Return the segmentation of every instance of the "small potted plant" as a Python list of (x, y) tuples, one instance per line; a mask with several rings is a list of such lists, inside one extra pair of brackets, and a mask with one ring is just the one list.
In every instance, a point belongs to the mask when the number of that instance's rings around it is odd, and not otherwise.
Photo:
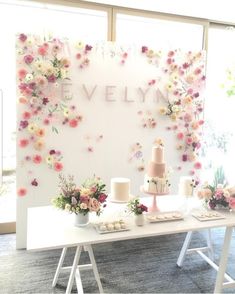
[(138, 226), (143, 226), (144, 224), (144, 215), (143, 213), (148, 211), (148, 209), (145, 205), (140, 203), (140, 199), (139, 198), (135, 198), (135, 199), (130, 200), (127, 205), (128, 207), (129, 212), (134, 214), (135, 216), (135, 224)]

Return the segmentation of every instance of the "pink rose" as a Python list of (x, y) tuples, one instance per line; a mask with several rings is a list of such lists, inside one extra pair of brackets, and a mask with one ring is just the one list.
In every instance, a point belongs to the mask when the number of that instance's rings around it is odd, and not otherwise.
[(89, 210), (91, 211), (98, 212), (100, 208), (100, 204), (97, 199), (93, 198), (90, 198), (88, 205)]
[(232, 196), (229, 200), (229, 206), (233, 209), (235, 209), (235, 198), (233, 197)]
[(186, 142), (188, 145), (192, 144), (193, 140), (191, 137), (187, 137)]
[(99, 195), (98, 200), (100, 203), (104, 203), (106, 201), (107, 195), (103, 193)]
[(78, 121), (75, 119), (71, 119), (69, 122), (69, 126), (73, 128), (76, 128), (78, 124)]
[(25, 55), (24, 58), (25, 63), (27, 64), (31, 64), (32, 63), (34, 59), (32, 55)]

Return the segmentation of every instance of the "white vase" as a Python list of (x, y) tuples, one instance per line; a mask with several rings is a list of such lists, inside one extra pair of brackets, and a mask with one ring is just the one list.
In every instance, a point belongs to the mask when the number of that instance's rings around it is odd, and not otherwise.
[(135, 224), (138, 226), (143, 226), (145, 221), (144, 215), (142, 214), (138, 214), (140, 215), (135, 215)]
[(89, 213), (85, 214), (85, 215), (82, 213), (77, 213), (79, 214), (75, 214), (75, 220), (74, 225), (80, 227), (86, 226), (89, 222)]

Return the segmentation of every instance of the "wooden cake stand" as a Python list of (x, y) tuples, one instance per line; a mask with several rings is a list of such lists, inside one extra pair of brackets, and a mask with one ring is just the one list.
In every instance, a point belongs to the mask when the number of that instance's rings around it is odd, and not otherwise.
[(146, 194), (154, 196), (153, 197), (153, 201), (151, 206), (149, 207), (148, 208), (148, 212), (152, 213), (155, 212), (160, 212), (160, 210), (157, 204), (157, 198), (155, 197), (160, 196), (168, 195), (168, 193), (159, 193), (159, 194), (148, 192), (144, 190), (144, 186), (141, 186), (140, 189), (140, 191)]

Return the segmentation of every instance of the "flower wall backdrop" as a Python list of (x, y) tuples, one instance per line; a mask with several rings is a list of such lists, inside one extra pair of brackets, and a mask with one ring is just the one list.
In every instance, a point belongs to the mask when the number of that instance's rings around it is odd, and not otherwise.
[(131, 178), (131, 190), (133, 194), (139, 194), (139, 188), (142, 183), (146, 164), (150, 159), (152, 146), (157, 138), (162, 138), (165, 144), (166, 152), (165, 156), (167, 164), (174, 170), (172, 177), (172, 193), (176, 193), (179, 177), (189, 173), (197, 176), (202, 166), (198, 157), (201, 144), (200, 140), (203, 123), (203, 92), (205, 84), (204, 65), (204, 52), (183, 52), (179, 49), (170, 51), (156, 50), (147, 47), (123, 46), (113, 43), (88, 44), (80, 41), (73, 43), (66, 39), (52, 38), (42, 38), (21, 33), (17, 37), (17, 82), (18, 104), (17, 170), (18, 216), (18, 230), (25, 230), (27, 207), (48, 204), (55, 195), (58, 184), (58, 173), (74, 174), (78, 183), (94, 174), (100, 175), (107, 185), (108, 189), (111, 177), (122, 176)]

